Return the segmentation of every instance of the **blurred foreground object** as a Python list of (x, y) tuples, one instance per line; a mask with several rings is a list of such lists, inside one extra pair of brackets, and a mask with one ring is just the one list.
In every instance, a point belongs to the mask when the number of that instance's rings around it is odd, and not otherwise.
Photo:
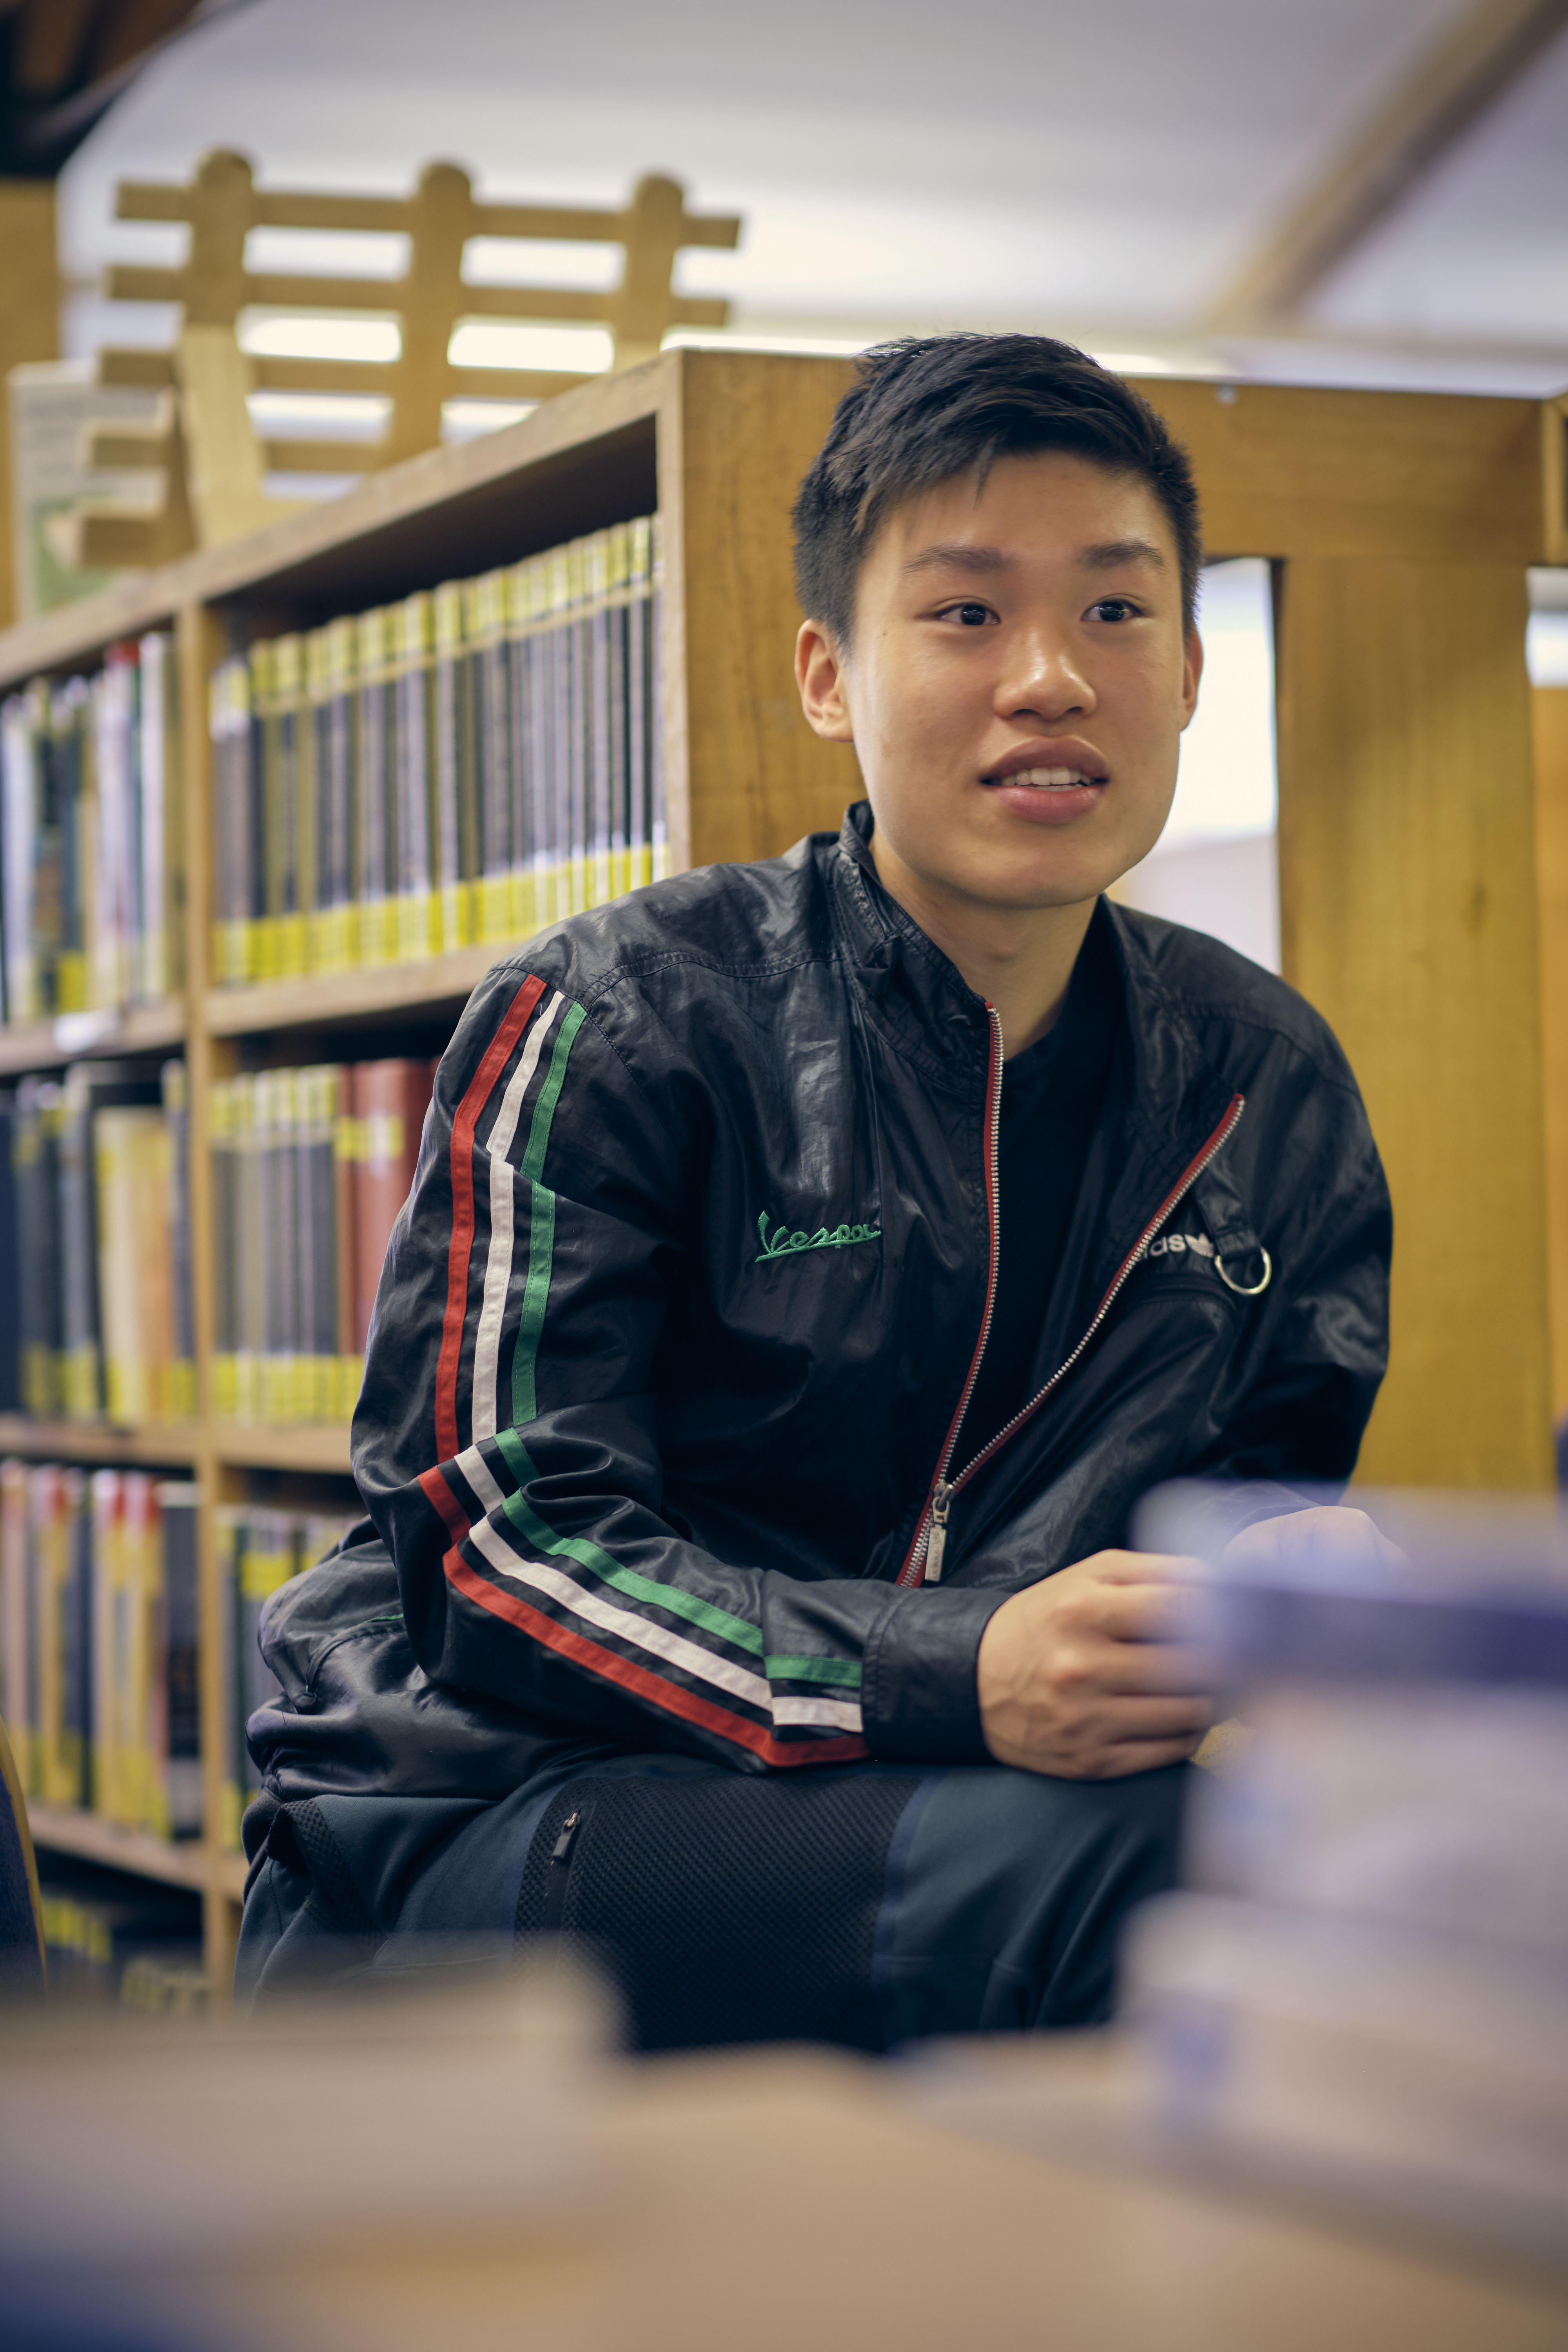
[[(264, 490), (271, 471), (336, 475), (389, 466), (440, 443), (444, 403), (456, 398), (535, 402), (589, 380), (563, 370), (455, 365), (448, 353), (461, 319), (603, 322), (611, 335), (616, 369), (656, 355), (668, 327), (724, 325), (726, 301), (678, 297), (670, 285), (676, 255), (686, 246), (735, 247), (740, 219), (689, 215), (680, 185), (668, 177), (644, 176), (623, 210), (475, 202), (467, 173), (448, 162), (426, 165), (409, 199), (257, 190), (247, 158), (216, 150), (203, 158), (189, 186), (122, 182), (117, 193), (117, 219), (188, 224), (189, 257), (179, 268), (113, 266), (103, 286), (108, 299), (179, 304), (183, 317), (174, 351), (106, 350), (100, 356), (101, 383), (153, 389), (163, 396), (158, 423), (144, 433), (93, 436), (89, 465), (150, 467), (163, 476), (166, 494), (153, 515), (89, 500), (78, 510), (71, 552), (83, 568), (153, 564), (260, 526), (291, 509)], [(471, 239), (616, 243), (624, 249), (620, 283), (609, 291), (466, 281), (463, 263)], [(381, 360), (250, 355), (240, 345), (241, 312), (253, 308), (395, 318), (397, 357)], [(248, 270), (246, 242), (253, 229), (405, 236), (407, 266), (397, 279)], [(253, 429), (247, 401), (252, 390), (381, 397), (391, 404), (379, 439), (262, 440)]]
[[(0, 7), (0, 386), (15, 368), (55, 362), (58, 356), (60, 285), (57, 259), (55, 179), (83, 140), (152, 59), (197, 20), (208, 22), (246, 0), (7, 0)], [(12, 468), (5, 447), (7, 418), (0, 404), (0, 547), (9, 548), (20, 527), (10, 512)], [(14, 619), (9, 562), (0, 563), (0, 628)]]
[[(12, 2021), (0, 2044), (0, 2297), (8, 2343), (34, 2351), (247, 2352), (285, 2340), (299, 2352), (425, 2352), (429, 2345), (605, 2352), (791, 2352), (804, 2342), (946, 2352), (955, 2344), (1048, 2345), (1057, 2352), (1375, 2352), (1418, 2344), (1424, 2352), (1557, 2352), (1568, 2324), (1568, 2291), (1430, 2262), (1302, 2221), (1248, 2212), (1215, 2197), (976, 2144), (910, 2112), (895, 2070), (805, 2051), (626, 2063), (595, 2058), (592, 1998), (547, 1972), (447, 2002), (302, 2010), (247, 2028), (147, 2021), (60, 2038)], [(994, 2053), (1007, 2076), (1030, 2067), (1034, 2047), (1006, 2041)]]
[(76, 566), (75, 510), (84, 499), (113, 499), (125, 511), (132, 513), (153, 487), (152, 476), (132, 471), (89, 471), (81, 461), (90, 436), (146, 432), (157, 425), (159, 394), (150, 389), (108, 388), (95, 382), (90, 362), (63, 361), (15, 367), (7, 379), (12, 530), (11, 562), (16, 618), (26, 619), (107, 585), (109, 570), (87, 571)]
[(1089, 2070), (1037, 2105), (1008, 2089), (1009, 2129), (1037, 2129), (1051, 2146), (1077, 2127), (1129, 2153), (1238, 2181), (1568, 2271), (1568, 1591), (1563, 1526), (1548, 1505), (1502, 1496), (1356, 1495), (1360, 1511), (1311, 1512), (1229, 1534), (1247, 1491), (1173, 1487), (1140, 1514), (1139, 1542), (1205, 1558), (1202, 1616), (1224, 1687), (1254, 1735), (1221, 1769), (1194, 1781), (1185, 1892), (1159, 1899), (1133, 1916), (1123, 1949), (1123, 2024), (1098, 2082)]

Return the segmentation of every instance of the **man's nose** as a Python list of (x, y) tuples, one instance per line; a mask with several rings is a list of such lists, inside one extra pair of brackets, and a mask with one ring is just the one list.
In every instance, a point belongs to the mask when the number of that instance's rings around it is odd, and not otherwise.
[(1067, 717), (1092, 712), (1096, 699), (1079, 649), (1067, 638), (1050, 628), (1038, 627), (1023, 634), (1016, 641), (1013, 658), (997, 689), (998, 714), (1013, 719), (1035, 717), (1055, 725)]

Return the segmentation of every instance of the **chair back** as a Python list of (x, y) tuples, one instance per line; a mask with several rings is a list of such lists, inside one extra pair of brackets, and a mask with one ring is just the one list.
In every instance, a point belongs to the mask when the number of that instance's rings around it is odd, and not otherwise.
[(47, 1987), (39, 1885), (24, 1792), (4, 1725), (0, 1722), (0, 1994), (42, 1994)]

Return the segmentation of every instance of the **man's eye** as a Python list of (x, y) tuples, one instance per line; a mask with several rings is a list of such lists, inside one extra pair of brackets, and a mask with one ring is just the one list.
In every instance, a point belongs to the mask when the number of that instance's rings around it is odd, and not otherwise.
[(1090, 609), (1093, 615), (1109, 622), (1117, 623), (1137, 616), (1139, 608), (1127, 599), (1112, 597), (1098, 601)]
[(966, 602), (947, 609), (946, 617), (955, 620), (966, 627), (984, 627), (993, 617), (990, 608), (980, 603)]

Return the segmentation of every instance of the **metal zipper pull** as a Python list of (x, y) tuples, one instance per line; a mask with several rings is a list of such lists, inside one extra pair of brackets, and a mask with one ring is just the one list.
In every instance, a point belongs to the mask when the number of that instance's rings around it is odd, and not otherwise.
[(550, 1861), (552, 1865), (564, 1863), (568, 1856), (581, 1817), (579, 1811), (574, 1811), (563, 1822), (552, 1851)]
[(943, 1479), (938, 1481), (933, 1491), (931, 1506), (931, 1517), (925, 1559), (923, 1580), (928, 1583), (940, 1582), (945, 1549), (949, 1512), (954, 1489), (952, 1484)]

